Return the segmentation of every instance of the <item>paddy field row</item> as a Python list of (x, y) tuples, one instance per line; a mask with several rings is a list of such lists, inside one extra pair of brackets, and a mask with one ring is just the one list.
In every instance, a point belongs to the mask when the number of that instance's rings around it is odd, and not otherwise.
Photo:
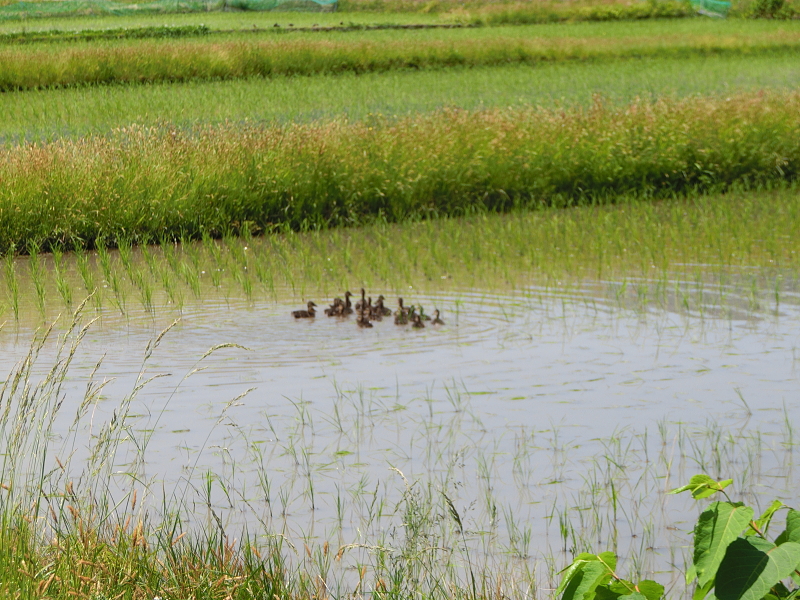
[(795, 52), (800, 45), (800, 25), (738, 27), (712, 31), (690, 27), (668, 28), (662, 20), (632, 28), (630, 24), (585, 24), (561, 30), (552, 25), (503, 28), (347, 32), (321, 36), (315, 33), (249, 35), (231, 34), (210, 39), (106, 40), (87, 43), (32, 44), (0, 48), (0, 89), (5, 91), (92, 84), (131, 83), (303, 75), (380, 72), (401, 69), (426, 69), (458, 66), (469, 67), (538, 63), (557, 61), (593, 61), (626, 58), (688, 58), (724, 54), (755, 55), (779, 52)]

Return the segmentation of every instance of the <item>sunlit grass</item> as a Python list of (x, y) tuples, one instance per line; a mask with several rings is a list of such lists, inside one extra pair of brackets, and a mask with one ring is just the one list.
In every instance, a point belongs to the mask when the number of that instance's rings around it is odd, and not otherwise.
[(185, 131), (170, 127), (120, 129), (109, 135), (6, 148), (0, 154), (0, 228), (3, 251), (94, 246), (125, 239), (139, 243), (250, 231), (299, 230), (357, 224), (377, 219), (396, 222), (516, 208), (617, 202), (621, 196), (652, 198), (733, 188), (783, 185), (794, 181), (800, 168), (798, 94), (774, 92), (765, 94), (635, 103), (619, 106), (596, 103), (587, 108), (449, 111), (400, 119), (265, 126), (224, 125)]
[(488, 66), (512, 63), (531, 64), (553, 61), (595, 60), (634, 57), (692, 57), (719, 54), (750, 54), (762, 52), (787, 51), (800, 47), (800, 27), (790, 24), (775, 25), (771, 28), (732, 28), (723, 33), (718, 29), (690, 32), (658, 22), (657, 27), (590, 29), (569, 28), (537, 30), (533, 27), (471, 29), (467, 30), (388, 31), (327, 34), (252, 35), (243, 37), (239, 34), (206, 39), (98, 41), (93, 43), (29, 44), (19, 48), (7, 47), (0, 50), (0, 90), (21, 90), (53, 86), (119, 83), (139, 83), (262, 76), (362, 73), (412, 68), (419, 69), (459, 66)]

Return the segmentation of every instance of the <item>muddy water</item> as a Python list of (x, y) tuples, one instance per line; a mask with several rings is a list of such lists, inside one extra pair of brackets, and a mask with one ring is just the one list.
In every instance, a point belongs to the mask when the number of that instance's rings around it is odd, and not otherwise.
[[(409, 289), (405, 302), (441, 309), (445, 325), (418, 330), (395, 326), (390, 319), (360, 330), (352, 319), (294, 320), (289, 312), (301, 305), (266, 301), (185, 304), (179, 320), (145, 361), (144, 348), (176, 315), (118, 320), (109, 315), (92, 326), (79, 348), (64, 389), (65, 401), (56, 428), (63, 441), (97, 359), (104, 357), (94, 379), (110, 379), (103, 395), (80, 426), (72, 463), (79, 465), (101, 421), (109, 419), (140, 376), (165, 375), (146, 384), (131, 403), (128, 423), (139, 440), (149, 439), (145, 449), (129, 447), (117, 457), (117, 471), (126, 471), (134, 457), (145, 458), (141, 481), (149, 482), (156, 509), (162, 491), (191, 509), (201, 522), (209, 516), (207, 502), (228, 528), (238, 530), (245, 524), (257, 535), (281, 532), (296, 545), (328, 540), (333, 544), (389, 544), (401, 520), (396, 509), (409, 481), (429, 482), (452, 497), (481, 556), (542, 570), (542, 557), (554, 555), (557, 570), (572, 550), (615, 548), (645, 574), (663, 580), (670, 564), (682, 564), (695, 511), (690, 500), (663, 493), (698, 471), (737, 478), (736, 491), (749, 501), (765, 504), (775, 496), (800, 505), (792, 448), (798, 437), (791, 426), (799, 422), (797, 348), (800, 339), (800, 307), (789, 298), (775, 310), (745, 311), (743, 298), (726, 295), (726, 309), (702, 314), (682, 310), (630, 308), (608, 300), (607, 286), (589, 283), (567, 292), (529, 288), (509, 295), (476, 290), (423, 295)], [(31, 333), (23, 330), (0, 333), (0, 373), (7, 373), (26, 350)], [(55, 339), (43, 348), (40, 372), (51, 362)], [(114, 481), (123, 490), (142, 486), (121, 475)], [(539, 573), (540, 585), (552, 584), (552, 568)], [(704, 292), (718, 298), (723, 294), (712, 286)], [(207, 473), (215, 474), (206, 497)], [(229, 343), (204, 357), (206, 350)]]

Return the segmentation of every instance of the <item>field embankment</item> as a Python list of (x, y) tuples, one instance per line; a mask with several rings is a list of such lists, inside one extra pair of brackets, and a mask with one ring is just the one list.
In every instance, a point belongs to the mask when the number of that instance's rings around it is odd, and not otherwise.
[(324, 37), (312, 34), (288, 37), (271, 35), (260, 39), (235, 37), (217, 40), (144, 40), (65, 45), (51, 44), (6, 48), (0, 51), (0, 91), (21, 90), (60, 86), (240, 78), (343, 73), (364, 73), (403, 69), (422, 69), (461, 66), (465, 67), (540, 63), (548, 61), (601, 60), (620, 58), (663, 57), (689, 57), (725, 54), (749, 54), (792, 51), (800, 50), (800, 28), (766, 29), (740, 33), (676, 33), (653, 36), (649, 31), (631, 32), (624, 36), (535, 36), (536, 32), (518, 28), (513, 31), (498, 28), (483, 30), (449, 30), (420, 33), (408, 32), (362, 32)]
[(103, 136), (7, 148), (0, 153), (0, 251), (36, 245), (92, 246), (99, 239), (153, 240), (166, 236), (194, 236), (240, 230), (298, 229), (355, 224), (377, 218), (393, 221), (440, 215), (456, 215), (478, 210), (501, 211), (516, 207), (611, 202), (621, 195), (662, 196), (726, 188), (782, 185), (795, 181), (800, 169), (800, 93), (764, 93), (720, 99), (694, 99), (567, 110), (493, 110), (482, 112), (446, 111), (394, 121), (349, 124), (345, 122), (265, 127), (218, 126), (188, 132), (167, 128), (128, 128)]

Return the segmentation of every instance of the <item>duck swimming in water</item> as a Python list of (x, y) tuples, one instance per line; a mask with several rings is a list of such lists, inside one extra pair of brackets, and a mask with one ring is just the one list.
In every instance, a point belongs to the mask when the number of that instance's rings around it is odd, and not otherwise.
[(373, 326), (364, 310), (363, 309), (358, 312), (357, 323), (358, 327), (363, 328), (372, 328)]
[(373, 308), (373, 313), (380, 316), (392, 316), (392, 311), (384, 305), (385, 298), (383, 295), (379, 295), (375, 305)]
[(443, 325), (444, 321), (440, 318), (440, 310), (436, 309), (433, 314), (433, 319), (431, 320), (431, 324), (434, 325)]
[(424, 328), (425, 326), (419, 314), (415, 314), (412, 323), (412, 327), (415, 328)]
[(330, 307), (325, 309), (324, 312), (328, 317), (335, 317), (343, 315), (344, 306), (344, 302), (338, 297), (334, 299), (333, 303)]
[(353, 294), (349, 291), (346, 291), (344, 295), (345, 295), (345, 302), (342, 311), (342, 317), (353, 313), (352, 304), (350, 298)]
[(365, 290), (364, 288), (361, 288), (360, 293), (361, 291), (361, 300), (356, 303), (355, 308), (356, 312), (360, 311), (361, 309), (366, 307), (366, 303)]
[(307, 304), (307, 310), (298, 310), (291, 312), (295, 319), (306, 318), (314, 318), (316, 312), (315, 310), (316, 304), (310, 300)]

